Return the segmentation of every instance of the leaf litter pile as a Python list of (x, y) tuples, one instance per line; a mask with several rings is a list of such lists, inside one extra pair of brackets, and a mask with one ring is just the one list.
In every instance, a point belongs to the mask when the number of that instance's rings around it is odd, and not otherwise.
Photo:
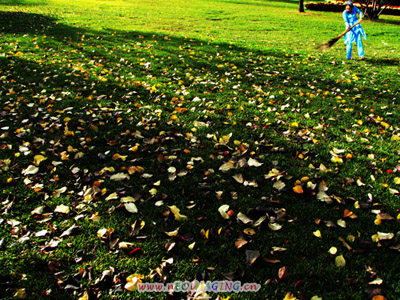
[(276, 50), (255, 51), (227, 44), (134, 32), (98, 32), (70, 27), (47, 16), (20, 12), (2, 12), (0, 57), (1, 103), (0, 137), (1, 225), (1, 287), (7, 297), (98, 299), (138, 297), (164, 299), (168, 294), (140, 294), (135, 290), (139, 282), (173, 282), (177, 280), (237, 280), (262, 284), (261, 291), (255, 294), (173, 293), (170, 298), (203, 297), (242, 299), (350, 299), (396, 299), (400, 294), (398, 257), (400, 249), (399, 234), (400, 139), (398, 95), (398, 67), (377, 65), (371, 62), (348, 65), (319, 54), (301, 54)]

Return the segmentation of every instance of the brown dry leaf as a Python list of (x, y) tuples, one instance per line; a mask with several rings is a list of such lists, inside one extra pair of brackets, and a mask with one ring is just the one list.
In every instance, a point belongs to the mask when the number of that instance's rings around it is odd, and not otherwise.
[(282, 262), (278, 259), (266, 257), (263, 257), (263, 260), (268, 263), (275, 264)]
[(255, 233), (256, 233), (254, 229), (250, 228), (245, 228), (243, 231), (246, 235), (250, 235), (251, 236), (255, 235)]
[(344, 218), (346, 218), (355, 219), (359, 217), (351, 211), (347, 209), (345, 209), (344, 214)]
[(280, 280), (285, 278), (289, 275), (287, 273), (287, 269), (284, 265), (284, 267), (281, 267), (278, 271), (278, 277)]
[(239, 249), (248, 243), (249, 242), (243, 239), (240, 238), (235, 242), (235, 246), (238, 250)]

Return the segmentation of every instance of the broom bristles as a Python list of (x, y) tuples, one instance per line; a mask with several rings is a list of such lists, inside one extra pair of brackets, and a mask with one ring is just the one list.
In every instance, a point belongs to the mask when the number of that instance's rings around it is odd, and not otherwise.
[(320, 45), (319, 48), (325, 51), (329, 50), (341, 37), (341, 35), (337, 36), (338, 37), (333, 38), (327, 42)]

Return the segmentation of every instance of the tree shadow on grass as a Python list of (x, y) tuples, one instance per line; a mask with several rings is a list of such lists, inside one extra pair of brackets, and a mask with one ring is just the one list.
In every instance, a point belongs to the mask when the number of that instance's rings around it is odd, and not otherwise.
[[(51, 93), (70, 92), (74, 93), (65, 105), (83, 104), (70, 118), (69, 126), (71, 130), (79, 124), (75, 119), (83, 119), (89, 124), (92, 113), (86, 114), (84, 101), (96, 89), (98, 94), (104, 94), (107, 104), (111, 106), (131, 92), (135, 92), (142, 97), (124, 101), (127, 107), (132, 108), (135, 101), (142, 101), (143, 105), (155, 104), (164, 101), (160, 106), (165, 114), (172, 109), (171, 99), (180, 97), (177, 91), (185, 85), (194, 92), (191, 97), (197, 96), (206, 98), (206, 102), (214, 102), (215, 108), (204, 106), (200, 109), (206, 111), (203, 115), (209, 126), (201, 130), (209, 130), (209, 134), (224, 130), (229, 133), (233, 128), (218, 124), (230, 120), (224, 116), (227, 101), (236, 96), (246, 103), (257, 94), (255, 87), (259, 86), (266, 92), (275, 93), (280, 89), (285, 90), (284, 80), (288, 81), (292, 88), (311, 92), (315, 90), (350, 89), (352, 86), (326, 78), (318, 70), (308, 69), (306, 75), (302, 70), (295, 67), (289, 68), (287, 64), (289, 60), (281, 50), (265, 50), (253, 51), (246, 48), (228, 44), (207, 42), (202, 40), (173, 37), (153, 33), (116, 31), (112, 36), (108, 33), (80, 29), (57, 24), (55, 19), (39, 15), (23, 14), (16, 14), (18, 20), (11, 20), (14, 15), (5, 15), (14, 24), (10, 28), (6, 22), (2, 22), (3, 34), (13, 34), (17, 35), (30, 34), (45, 34), (63, 42), (58, 50), (68, 59), (68, 54), (62, 53), (63, 47), (69, 46), (74, 52), (75, 58), (60, 64), (53, 64), (52, 54), (45, 51), (41, 54), (49, 54), (44, 61), (11, 56), (0, 59), (0, 66), (8, 83), (8, 90), (12, 88), (18, 94), (28, 89), (27, 95), (40, 95), (40, 98), (50, 97)], [(242, 130), (235, 130), (234, 139), (250, 142), (257, 140), (261, 133), (275, 146), (285, 148), (280, 157), (280, 168), (288, 168), (289, 164), (301, 174), (307, 166), (296, 159), (296, 152), (308, 147), (322, 162), (330, 159), (329, 149), (325, 149), (325, 143), (314, 145), (299, 136), (295, 138), (286, 138), (283, 133), (289, 129), (281, 122), (256, 131), (245, 123), (253, 122), (256, 111), (251, 111), (237, 118)], [(105, 128), (101, 127), (95, 136), (90, 136), (93, 140), (97, 139), (93, 153), (85, 154), (94, 160), (86, 159), (78, 164), (81, 169), (96, 170), (100, 169), (96, 164), (97, 152), (108, 150), (122, 151), (122, 147), (105, 149), (107, 141), (112, 140), (117, 143), (123, 137), (114, 132), (136, 131), (136, 119), (124, 120), (125, 115), (118, 111), (110, 110), (110, 121)], [(315, 197), (296, 198), (296, 204), (286, 201), (288, 211), (293, 214), (296, 207), (302, 212), (299, 223), (304, 236), (310, 233), (318, 212), (331, 216), (330, 210), (321, 205), (315, 210)], [(203, 194), (194, 178), (204, 178), (203, 169), (196, 167), (191, 174), (186, 177), (187, 184), (181, 184), (178, 178), (170, 189), (178, 190), (183, 187), (185, 191), (181, 198), (195, 197), (209, 199), (211, 195)], [(103, 81), (95, 76), (85, 75), (85, 70), (89, 74), (96, 69), (80, 70), (75, 67), (76, 61), (99, 63), (98, 70), (117, 74), (113, 76), (133, 78), (139, 85), (133, 83), (122, 86), (115, 80)], [(158, 137), (160, 131), (183, 132), (187, 131), (186, 124), (171, 123), (168, 117), (162, 119), (154, 118), (142, 132), (149, 137)], [(202, 153), (195, 145), (149, 145), (149, 157), (141, 157), (141, 164), (148, 170), (153, 170), (154, 164), (159, 164), (155, 158), (159, 152), (172, 150), (168, 147), (187, 146), (192, 151)], [(271, 188), (265, 180), (266, 185), (252, 192), (252, 202), (242, 204), (232, 203), (232, 205), (242, 205), (244, 213), (248, 209), (246, 205), (254, 207), (262, 196), (269, 195), (285, 198)], [(211, 182), (209, 190), (239, 190), (245, 196), (248, 190), (244, 186), (239, 187), (227, 174), (226, 181), (218, 186)], [(145, 88), (143, 82), (148, 83), (154, 75), (162, 83), (172, 82), (172, 88), (164, 90), (162, 95)], [(213, 251), (227, 257), (226, 266), (240, 254), (244, 263), (244, 253), (231, 246), (230, 255), (222, 254), (218, 243), (209, 243), (207, 251), (215, 244)], [(46, 269), (46, 262), (33, 262), (34, 270), (27, 268), (26, 272), (31, 278), (43, 273), (55, 286)], [(310, 111), (323, 110), (317, 118), (337, 117), (337, 114), (329, 107), (321, 108), (315, 98), (309, 105)], [(213, 226), (212, 222), (217, 209), (213, 201), (203, 201), (207, 203), (202, 214), (210, 216), (207, 225), (199, 224), (205, 228)], [(275, 107), (290, 104), (294, 107), (304, 105), (301, 101), (289, 103), (286, 97), (275, 96)], [(237, 68), (242, 87), (226, 80), (231, 74), (232, 64)], [(44, 131), (38, 118), (37, 123), (30, 127), (30, 135), (40, 137)], [(306, 246), (312, 250), (304, 249), (300, 255), (311, 258), (313, 250), (318, 256), (318, 242)], [(138, 118), (151, 118), (151, 111), (132, 109), (131, 114)], [(206, 83), (195, 85), (193, 80), (188, 80), (186, 72), (198, 72), (199, 80)], [(19, 109), (19, 118), (15, 119), (15, 124), (20, 125), (20, 120), (32, 119), (33, 111), (27, 111), (24, 116)], [(262, 240), (251, 246), (263, 250), (271, 246), (269, 241)], [(222, 160), (211, 160), (206, 163), (216, 171), (221, 166)], [(297, 223), (289, 229), (292, 236), (289, 243), (296, 242), (295, 234), (299, 232)], [(258, 152), (275, 159), (268, 142), (267, 146)], [(76, 41), (81, 33), (86, 35), (84, 47), (68, 41)], [(260, 176), (259, 172), (244, 169), (242, 171), (245, 176)], [(257, 279), (264, 278), (265, 266), (252, 268), (261, 275)], [(77, 137), (69, 144), (78, 148), (81, 142)], [(214, 149), (213, 142), (203, 141), (207, 149)], [(271, 238), (278, 244), (284, 237), (275, 235)], [(327, 80), (311, 82), (315, 85), (312, 89), (307, 84), (315, 78)], [(121, 49), (123, 44), (129, 45), (130, 53)], [(70, 169), (76, 161), (72, 161), (63, 163)], [(350, 91), (347, 97), (355, 97), (358, 92)], [(366, 94), (375, 92), (369, 87), (364, 88)], [(24, 17), (29, 19), (29, 27), (23, 24)], [(296, 257), (288, 265), (294, 269)], [(189, 99), (183, 104), (196, 106)], [(288, 191), (286, 198), (296, 197)], [(316, 211), (315, 216), (311, 217), (309, 211)], [(36, 151), (46, 150), (46, 144)], [(141, 205), (141, 213), (146, 214), (146, 210)], [(94, 104), (90, 109), (96, 109), (96, 98)], [(265, 167), (271, 169), (266, 160)], [(62, 121), (58, 120), (56, 125), (61, 125)], [(211, 258), (211, 265), (217, 263)], [(199, 231), (196, 224), (191, 226)], [(296, 277), (287, 280), (292, 280), (294, 285)], [(225, 90), (231, 90), (231, 94), (227, 94)], [(263, 205), (268, 205), (267, 201), (263, 200)], [(260, 119), (266, 117), (259, 113)], [(89, 64), (80, 67), (89, 68)], [(84, 128), (88, 132), (91, 126)], [(107, 136), (108, 131), (115, 131)], [(330, 138), (328, 130), (325, 135)], [(267, 246), (261, 248), (262, 242)], [(53, 138), (50, 133), (47, 139)], [(26, 52), (30, 49), (20, 49)], [(298, 242), (304, 247), (304, 243)]]
[(56, 18), (51, 17), (39, 14), (22, 12), (10, 12), (0, 11), (0, 33), (7, 34), (18, 34), (47, 35), (55, 38), (58, 40), (63, 40), (67, 38), (72, 40), (76, 40), (80, 30), (77, 28), (58, 23)]
[(400, 59), (384, 58), (367, 58), (366, 61), (376, 66), (398, 66), (399, 62), (400, 64)]
[(374, 20), (372, 21), (376, 23), (389, 24), (396, 25), (400, 25), (400, 20), (396, 20), (380, 19), (376, 19), (378, 20)]
[(31, 1), (19, 0), (2, 0), (0, 3), (0, 5), (17, 6), (31, 6), (42, 5), (46, 5), (47, 3), (47, 1), (46, 0), (40, 1), (35, 1), (29, 0)]

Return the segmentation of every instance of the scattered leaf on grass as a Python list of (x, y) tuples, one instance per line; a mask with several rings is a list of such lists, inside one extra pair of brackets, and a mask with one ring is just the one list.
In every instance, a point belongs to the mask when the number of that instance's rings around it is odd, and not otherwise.
[(130, 179), (130, 176), (128, 174), (122, 173), (116, 173), (118, 174), (113, 174), (110, 178), (110, 180), (117, 181), (121, 181), (126, 179)]
[(180, 214), (180, 209), (174, 205), (173, 206), (169, 206), (169, 207), (171, 211), (174, 215), (175, 219), (179, 221), (182, 221), (187, 219), (187, 216)]
[(244, 214), (240, 212), (237, 215), (237, 219), (241, 221), (243, 223), (247, 225), (248, 224), (254, 223), (252, 222), (254, 221), (249, 218)]
[(269, 223), (268, 226), (271, 230), (276, 231), (280, 230), (281, 228), (282, 230), (282, 225), (281, 225), (277, 223)]
[(143, 280), (144, 276), (140, 274), (132, 274), (126, 278), (126, 283), (124, 287), (127, 290), (131, 292), (136, 290), (138, 285), (142, 283), (142, 278)]
[(239, 238), (235, 243), (235, 247), (238, 249), (242, 248), (242, 247), (248, 243), (249, 242), (241, 238)]
[(229, 205), (225, 204), (226, 205), (221, 205), (218, 209), (219, 212), (224, 219), (229, 219), (230, 217), (227, 212), (229, 211)]
[(245, 255), (246, 253), (246, 262), (251, 265), (257, 260), (260, 255), (260, 252), (258, 251), (250, 250), (246, 250)]
[(54, 212), (58, 213), (67, 214), (70, 212), (70, 207), (65, 205), (59, 205), (55, 208)]
[(128, 212), (133, 213), (137, 213), (138, 211), (137, 207), (136, 207), (135, 203), (131, 202), (127, 203), (125, 203), (125, 207)]
[(293, 187), (293, 191), (298, 194), (303, 194), (304, 192), (304, 191), (301, 185), (297, 185)]
[(33, 175), (38, 173), (39, 172), (39, 168), (33, 165), (31, 165), (29, 166), (21, 172), (24, 175)]
[(343, 256), (341, 254), (339, 257), (338, 255), (335, 259), (335, 265), (339, 268), (341, 268), (345, 266), (346, 264), (346, 262)]

